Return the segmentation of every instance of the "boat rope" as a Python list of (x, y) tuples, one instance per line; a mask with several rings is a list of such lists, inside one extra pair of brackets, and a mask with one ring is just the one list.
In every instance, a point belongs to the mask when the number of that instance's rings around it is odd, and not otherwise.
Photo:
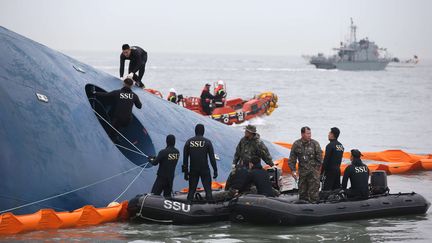
[[(139, 168), (145, 164), (141, 165), (138, 165), (130, 169), (114, 175), (94, 182), (78, 188), (62, 193), (52, 196), (42, 199), (11, 208), (4, 210), (0, 211), (0, 214), (11, 211), (19, 209), (44, 202), (53, 199), (79, 191), (90, 187), (110, 180), (114, 178), (130, 172)], [(145, 168), (145, 167), (146, 166), (142, 167)]]
[(146, 168), (146, 165), (149, 163), (147, 162), (148, 163), (144, 164), (141, 170), (135, 177), (128, 185), (113, 201), (114, 202), (115, 202), (120, 198), (123, 196), (123, 195), (130, 187), (142, 173)]
[[(19, 201), (27, 203), (30, 202), (30, 201), (23, 199), (15, 197), (8, 196), (2, 195), (0, 195), (0, 198), (8, 199), (10, 200)], [(40, 206), (47, 207), (47, 208), (51, 208), (55, 209), (59, 211), (68, 211), (68, 210), (63, 208), (52, 206), (41, 204), (40, 205)]]
[[(98, 181), (89, 184), (72, 190), (39, 200), (4, 210), (0, 210), (0, 214), (11, 211), (37, 204), (66, 195), (70, 194), (107, 181), (119, 176), (130, 172), (138, 168), (142, 167), (142, 169), (120, 194), (113, 201), (117, 201), (130, 187), (142, 173), (146, 168), (149, 162), (148, 160), (147, 162), (132, 168), (128, 170)], [(127, 148), (121, 145), (115, 144), (117, 146), (130, 151), (141, 155), (149, 159), (149, 156), (144, 153), (129, 140), (121, 133), (116, 129), (105, 119), (95, 110), (92, 107), (92, 109), (97, 116), (107, 124), (137, 150), (137, 151)]]
[[(147, 158), (149, 158), (149, 156), (144, 153), (129, 140), (120, 132), (116, 129), (105, 119), (95, 110), (93, 108), (94, 113), (102, 120), (108, 125), (116, 132), (122, 137), (131, 145), (138, 151), (135, 151), (133, 150), (118, 144), (114, 144), (119, 147), (127, 150), (141, 155)], [(142, 169), (126, 187), (113, 201), (115, 202), (123, 196), (129, 189), (132, 185), (138, 178), (142, 173), (143, 172), (150, 161), (148, 160), (143, 166), (142, 164)]]
[(144, 156), (145, 158), (146, 156), (136, 151), (126, 147), (119, 144), (116, 144), (114, 145), (120, 148), (124, 149), (137, 154), (140, 155)]
[(155, 222), (160, 223), (172, 223), (175, 221), (171, 220), (162, 220), (154, 219), (146, 217), (145, 218), (142, 214), (142, 211), (145, 201), (149, 195), (150, 194), (146, 194), (143, 199), (141, 205), (139, 212), (137, 213), (135, 217), (139, 217), (146, 220)]
[(141, 217), (142, 215), (142, 211), (145, 201), (149, 194), (146, 194), (143, 199), (141, 205), (140, 210), (137, 215), (137, 216)]
[(131, 145), (145, 157), (149, 158), (147, 157), (150, 157), (144, 153), (137, 147), (128, 139), (120, 132), (115, 128), (105, 119), (95, 110), (92, 107), (92, 109), (96, 115), (108, 125), (117, 133)]

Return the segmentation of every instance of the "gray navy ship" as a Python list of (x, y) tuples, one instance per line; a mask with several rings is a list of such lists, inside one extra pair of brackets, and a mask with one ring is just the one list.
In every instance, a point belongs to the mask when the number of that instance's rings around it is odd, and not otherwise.
[(390, 61), (390, 60), (381, 53), (386, 52), (386, 49), (378, 47), (373, 41), (369, 41), (367, 37), (358, 41), (356, 35), (357, 27), (351, 18), (350, 35), (348, 42), (341, 42), (339, 48), (333, 48), (333, 50), (337, 51), (337, 54), (327, 57), (320, 53), (317, 55), (310, 57), (309, 63), (314, 65), (320, 69), (328, 69), (351, 70), (357, 71), (364, 70), (384, 70)]

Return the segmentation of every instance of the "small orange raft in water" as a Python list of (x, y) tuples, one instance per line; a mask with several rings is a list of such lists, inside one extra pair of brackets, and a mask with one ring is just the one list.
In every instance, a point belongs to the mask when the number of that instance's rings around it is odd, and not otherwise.
[(97, 208), (88, 205), (71, 212), (57, 212), (51, 209), (42, 209), (35, 213), (26, 215), (15, 215), (11, 213), (5, 213), (0, 215), (0, 235), (13, 234), (37, 230), (60, 229), (96, 225), (108, 222), (111, 222), (127, 218), (127, 201), (120, 203), (111, 203), (108, 207), (102, 208)]

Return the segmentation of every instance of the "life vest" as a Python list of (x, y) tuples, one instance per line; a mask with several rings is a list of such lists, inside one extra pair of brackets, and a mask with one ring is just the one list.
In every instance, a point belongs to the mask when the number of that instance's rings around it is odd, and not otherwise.
[(175, 93), (170, 92), (168, 96), (167, 100), (174, 103), (177, 103), (177, 97)]
[(223, 85), (218, 85), (216, 89), (215, 90), (215, 95), (219, 95), (221, 91), (222, 92), (225, 92)]

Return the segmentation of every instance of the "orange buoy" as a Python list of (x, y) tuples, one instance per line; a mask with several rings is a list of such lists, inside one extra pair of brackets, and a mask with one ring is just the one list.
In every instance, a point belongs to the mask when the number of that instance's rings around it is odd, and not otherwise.
[(88, 205), (71, 212), (57, 212), (52, 209), (42, 209), (35, 213), (24, 215), (15, 215), (12, 213), (5, 213), (0, 216), (0, 235), (13, 234), (37, 230), (58, 229), (63, 228), (80, 227), (92, 225), (97, 225), (103, 223), (115, 221), (127, 217), (126, 215), (128, 202), (126, 201), (122, 203), (103, 208), (98, 208)]

